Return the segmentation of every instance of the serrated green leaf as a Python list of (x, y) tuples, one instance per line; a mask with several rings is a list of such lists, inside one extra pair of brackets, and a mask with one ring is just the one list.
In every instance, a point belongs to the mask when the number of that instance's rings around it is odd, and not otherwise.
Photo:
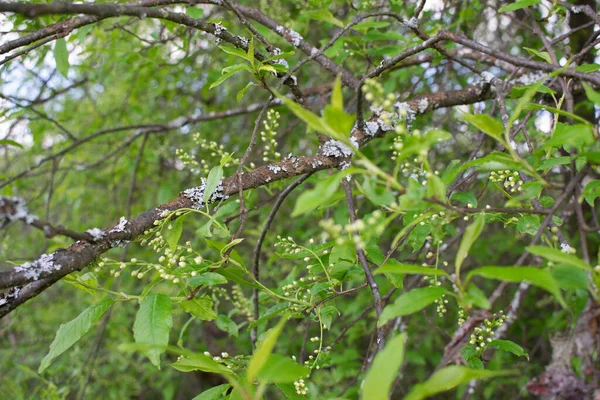
[(434, 373), (426, 382), (420, 383), (414, 386), (404, 400), (421, 400), (436, 394), (447, 391), (474, 379), (485, 379), (493, 377), (518, 374), (514, 371), (502, 371), (476, 370), (460, 366), (450, 366), (441, 369)]
[(183, 219), (184, 218), (180, 217), (165, 225), (162, 231), (162, 235), (167, 243), (171, 251), (175, 251), (178, 243), (183, 231)]
[(344, 23), (338, 19), (334, 17), (330, 11), (326, 9), (321, 9), (317, 10), (304, 10), (301, 15), (308, 17), (309, 19), (321, 21), (329, 23), (342, 28), (344, 27)]
[(530, 246), (526, 248), (531, 254), (534, 254), (553, 262), (558, 264), (562, 264), (571, 265), (576, 267), (587, 271), (591, 271), (592, 267), (584, 261), (573, 255), (565, 253), (560, 250), (552, 248), (541, 246)]
[(600, 107), (600, 93), (595, 90), (589, 86), (589, 85), (584, 82), (582, 82), (587, 98), (596, 105)]
[(206, 296), (202, 296), (191, 300), (187, 300), (179, 303), (179, 307), (183, 310), (189, 313), (202, 320), (211, 321), (216, 319), (217, 315), (213, 309), (213, 304), (212, 299)]
[(55, 41), (54, 50), (54, 57), (56, 65), (57, 70), (66, 78), (68, 78), (68, 73), (70, 66), (69, 59), (69, 55), (66, 44), (66, 40), (64, 38), (60, 38)]
[(474, 207), (477, 207), (478, 202), (474, 194), (470, 192), (456, 192), (451, 195), (450, 200), (455, 200), (460, 202), (466, 205), (470, 204)]
[(361, 390), (363, 399), (389, 399), (392, 385), (397, 376), (404, 359), (405, 349), (405, 344), (407, 337), (407, 333), (402, 333), (388, 341), (384, 349), (377, 354), (366, 376)]
[(502, 7), (498, 10), (499, 13), (519, 10), (520, 9), (532, 6), (532, 5), (541, 4), (541, 0), (520, 0), (507, 5), (506, 5)]
[(595, 180), (593, 181), (588, 183), (585, 187), (583, 193), (583, 195), (586, 201), (593, 207), (596, 198), (600, 197), (600, 180)]
[(494, 340), (487, 345), (490, 347), (494, 347), (499, 349), (503, 351), (509, 352), (517, 356), (525, 356), (529, 361), (529, 356), (527, 352), (523, 348), (517, 344), (511, 341), (507, 340)]
[(217, 400), (221, 398), (224, 393), (230, 388), (230, 384), (222, 384), (207, 390), (196, 396), (191, 400)]
[(270, 354), (266, 363), (260, 370), (258, 374), (258, 379), (262, 382), (285, 383), (290, 383), (306, 377), (310, 373), (310, 369), (299, 364), (288, 357), (286, 357), (276, 354)]
[(246, 375), (248, 383), (252, 384), (256, 376), (267, 362), (282, 330), (287, 318), (283, 317), (276, 326), (265, 333), (264, 339), (257, 348), (249, 362)]
[(186, 14), (190, 16), (191, 18), (198, 19), (202, 18), (204, 14), (204, 10), (202, 8), (188, 7), (186, 9)]
[(442, 297), (446, 292), (445, 288), (437, 287), (426, 287), (424, 288), (417, 288), (403, 294), (392, 304), (385, 307), (381, 314), (378, 324), (378, 326), (382, 326), (390, 320), (400, 316), (409, 315), (422, 309), (433, 303), (436, 300)]
[(22, 145), (17, 142), (13, 140), (7, 139), (4, 139), (0, 140), (0, 145), (14, 146), (22, 149), (23, 147)]
[(114, 300), (110, 298), (105, 298), (99, 302), (90, 306), (74, 319), (66, 323), (61, 324), (51, 345), (48, 353), (42, 360), (37, 373), (42, 373), (50, 366), (52, 361), (63, 353), (80, 340), (91, 328), (94, 322), (98, 321), (108, 308), (113, 304)]
[(204, 203), (208, 203), (208, 201), (220, 183), (223, 176), (223, 166), (219, 165), (212, 168), (209, 173), (207, 179), (206, 184), (203, 195), (203, 199)]
[(232, 371), (221, 364), (216, 362), (210, 357), (200, 354), (196, 354), (194, 355), (180, 358), (175, 362), (168, 365), (179, 371), (183, 372), (200, 371), (225, 375), (231, 375)]
[(474, 219), (473, 223), (466, 228), (457, 253), (455, 262), (456, 270), (456, 276), (459, 277), (460, 275), (460, 269), (464, 260), (467, 256), (470, 249), (481, 233), (483, 229), (485, 221), (485, 214), (479, 214)]
[(558, 285), (556, 281), (549, 271), (533, 267), (507, 267), (488, 266), (478, 268), (469, 272), (467, 276), (467, 281), (474, 276), (479, 276), (490, 279), (494, 279), (517, 283), (523, 281), (527, 282), (543, 289), (554, 295), (562, 306), (567, 310), (568, 307), (561, 293)]
[(231, 336), (238, 337), (239, 331), (239, 330), (236, 323), (228, 317), (225, 315), (220, 314), (217, 318), (215, 322), (218, 328), (224, 331), (229, 333)]
[[(171, 313), (172, 311), (172, 306), (170, 297), (164, 294), (150, 294), (141, 301), (140, 307), (137, 313), (133, 328), (134, 339), (137, 344), (144, 344), (160, 346), (168, 346), (169, 334), (173, 324)], [(160, 356), (164, 350), (156, 349), (151, 349), (144, 352), (154, 365), (160, 368)]]
[(195, 276), (190, 279), (189, 285), (194, 287), (203, 285), (208, 286), (218, 285), (227, 283), (227, 279), (223, 275), (213, 272), (206, 272)]
[(336, 191), (340, 183), (340, 178), (339, 174), (334, 174), (318, 182), (314, 188), (303, 192), (297, 199), (291, 216), (294, 217), (304, 214), (315, 209), (329, 200)]
[[(552, 61), (548, 52), (542, 52), (535, 49), (531, 48), (524, 47), (525, 50), (532, 55), (536, 56), (542, 59), (548, 63), (548, 64), (552, 64)], [(536, 89), (539, 90), (539, 89), (540, 88)]]
[(504, 145), (504, 140), (502, 136), (504, 129), (501, 122), (486, 114), (470, 114), (466, 113), (462, 115), (465, 120), (486, 134), (490, 136), (498, 141)]
[(386, 263), (386, 264), (379, 268), (374, 272), (375, 275), (380, 274), (401, 274), (430, 275), (437, 275), (450, 276), (444, 270), (437, 268), (430, 267), (426, 267), (419, 265), (407, 264), (401, 263), (391, 257)]

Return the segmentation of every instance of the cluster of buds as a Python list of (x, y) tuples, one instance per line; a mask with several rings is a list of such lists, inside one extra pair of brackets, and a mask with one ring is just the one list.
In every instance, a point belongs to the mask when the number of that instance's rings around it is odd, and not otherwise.
[(264, 130), (260, 132), (261, 141), (264, 143), (263, 150), (263, 162), (278, 161), (281, 159), (281, 154), (276, 151), (277, 145), (276, 136), (279, 125), (280, 113), (274, 110), (269, 110), (267, 113), (267, 118), (263, 122)]
[(502, 326), (508, 317), (509, 316), (504, 315), (502, 311), (498, 312), (491, 320), (486, 318), (481, 326), (475, 327), (470, 337), (469, 343), (475, 346), (476, 350), (481, 354), (485, 350), (487, 345), (492, 342), (496, 330)]
[(520, 178), (518, 171), (503, 170), (505, 171), (497, 171), (499, 172), (492, 171), (490, 175), (490, 181), (502, 187), (511, 193), (516, 193), (520, 191), (523, 184), (523, 182)]

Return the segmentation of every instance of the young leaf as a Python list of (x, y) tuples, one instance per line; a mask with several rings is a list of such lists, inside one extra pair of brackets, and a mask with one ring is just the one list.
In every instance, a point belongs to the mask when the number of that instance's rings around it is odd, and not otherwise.
[(377, 354), (365, 378), (362, 388), (362, 399), (389, 399), (391, 388), (394, 381), (403, 362), (407, 337), (407, 333), (401, 333), (389, 341), (386, 345), (384, 349)]
[(169, 246), (171, 251), (175, 251), (183, 230), (183, 218), (181, 217), (165, 225), (162, 231), (162, 235)]
[(299, 195), (296, 201), (294, 209), (291, 215), (293, 217), (304, 214), (314, 209), (327, 202), (333, 195), (337, 189), (340, 183), (340, 174), (334, 174), (325, 179), (318, 182), (314, 189), (308, 190)]
[(500, 13), (505, 12), (514, 11), (534, 5), (539, 4), (542, 2), (539, 0), (520, 0), (507, 5), (506, 5), (502, 7), (497, 11)]
[(573, 255), (565, 253), (557, 249), (541, 246), (529, 246), (526, 250), (533, 254), (537, 255), (555, 263), (571, 265), (584, 270), (591, 271), (592, 267), (584, 261)]
[(460, 202), (466, 205), (470, 204), (474, 207), (476, 207), (478, 203), (476, 198), (474, 194), (470, 192), (454, 192), (450, 198), (451, 200), (455, 200)]
[(343, 98), (341, 80), (341, 74), (338, 74), (334, 83), (334, 84), (331, 96), (331, 105), (334, 109), (344, 111)]
[(204, 11), (202, 8), (188, 7), (186, 9), (186, 14), (190, 16), (191, 18), (198, 19), (203, 17)]
[(206, 186), (203, 195), (203, 200), (206, 204), (216, 189), (219, 185), (223, 176), (223, 167), (219, 165), (212, 168), (209, 173), (207, 179)]
[(91, 328), (93, 323), (99, 320), (100, 318), (114, 302), (111, 298), (105, 298), (99, 302), (90, 306), (74, 319), (64, 324), (61, 324), (51, 345), (48, 353), (42, 360), (37, 373), (43, 373), (50, 365), (52, 361), (63, 353), (80, 340)]
[(262, 382), (287, 383), (291, 383), (305, 377), (310, 373), (310, 370), (294, 361), (291, 358), (282, 356), (277, 354), (271, 354), (266, 363), (260, 370), (258, 374), (258, 379)]
[(251, 65), (254, 66), (254, 36), (251, 36), (248, 47), (247, 55)]
[(599, 93), (584, 82), (582, 82), (587, 98), (596, 105), (600, 107), (600, 93)]
[(549, 292), (555, 296), (560, 304), (566, 309), (568, 308), (556, 281), (549, 271), (533, 267), (508, 267), (486, 266), (470, 271), (467, 277), (467, 282), (473, 276), (481, 276), (490, 279), (496, 279), (511, 282), (517, 282), (526, 281), (535, 286), (537, 286)]
[(64, 38), (60, 38), (55, 41), (54, 52), (54, 57), (57, 69), (64, 77), (68, 78), (68, 73), (70, 65), (69, 62), (69, 54), (67, 49), (66, 42)]
[(191, 400), (216, 400), (221, 399), (222, 395), (230, 388), (230, 384), (222, 384), (207, 390), (196, 396)]
[(420, 383), (414, 386), (404, 400), (420, 400), (436, 394), (450, 390), (461, 384), (466, 383), (474, 379), (485, 379), (493, 377), (512, 375), (517, 373), (514, 371), (502, 371), (477, 370), (455, 365), (443, 368), (434, 373), (426, 382)]
[(227, 284), (227, 279), (220, 274), (212, 272), (207, 272), (202, 274), (192, 277), (190, 281), (189, 280), (189, 285), (194, 287), (203, 285), (208, 286), (212, 286), (222, 284)]
[(594, 180), (596, 181), (589, 182), (585, 187), (584, 192), (583, 190), (583, 195), (586, 201), (593, 207), (596, 198), (600, 197), (600, 180)]
[(225, 315), (219, 315), (216, 320), (215, 323), (219, 329), (229, 333), (231, 336), (238, 337), (239, 331), (237, 324), (235, 322)]
[[(135, 342), (139, 344), (147, 344), (161, 346), (165, 346), (168, 344), (169, 334), (173, 324), (171, 313), (172, 311), (172, 306), (170, 297), (164, 294), (151, 294), (144, 298), (141, 303), (134, 322), (133, 331)], [(160, 356), (164, 350), (158, 348), (145, 351), (146, 355), (154, 365), (160, 368)]]
[(265, 335), (264, 339), (257, 348), (248, 365), (247, 372), (247, 380), (251, 385), (259, 372), (267, 362), (281, 332), (286, 322), (287, 318), (283, 317), (276, 326), (268, 331)]
[(232, 374), (232, 371), (223, 365), (216, 362), (211, 358), (202, 354), (196, 354), (188, 356), (179, 359), (175, 362), (168, 365), (179, 371), (183, 372), (200, 371), (212, 373), (216, 373), (227, 376)]
[(403, 294), (392, 304), (385, 307), (378, 322), (378, 326), (382, 326), (391, 319), (401, 316), (409, 315), (422, 309), (433, 303), (436, 300), (442, 297), (446, 292), (445, 288), (437, 287), (426, 287), (422, 288), (417, 288)]
[(213, 304), (212, 299), (206, 296), (201, 297), (190, 300), (187, 300), (179, 303), (179, 307), (183, 310), (189, 313), (202, 320), (211, 321), (216, 319), (217, 315), (213, 309)]
[(517, 344), (511, 341), (507, 340), (494, 340), (488, 344), (488, 346), (497, 348), (503, 351), (509, 352), (519, 357), (522, 356), (526, 357), (529, 361), (529, 356), (527, 352), (525, 352), (523, 348)]
[(426, 275), (437, 275), (450, 276), (444, 270), (436, 268), (430, 267), (426, 267), (419, 265), (407, 264), (401, 263), (391, 257), (386, 263), (386, 264), (376, 270), (375, 270), (374, 274), (403, 274)]
[(16, 147), (23, 148), (23, 146), (17, 142), (12, 140), (7, 139), (4, 139), (0, 140), (0, 145), (14, 146)]
[(317, 10), (305, 10), (302, 14), (313, 20), (317, 20), (330, 23), (341, 28), (344, 28), (344, 23), (338, 19), (334, 17), (334, 16), (329, 10), (325, 9), (321, 9)]
[(254, 86), (256, 86), (256, 84), (252, 82), (249, 82), (245, 87), (238, 92), (236, 98), (238, 102), (241, 101), (241, 100), (249, 89), (250, 88)]
[(478, 129), (495, 139), (504, 145), (504, 140), (502, 136), (504, 130), (501, 122), (486, 114), (472, 114), (464, 113), (463, 118)]
[(467, 256), (470, 249), (481, 233), (482, 232), (485, 220), (485, 215), (480, 213), (475, 219), (473, 223), (466, 228), (457, 253), (455, 262), (456, 268), (456, 276), (459, 277), (460, 275), (460, 269), (464, 260)]
[(552, 64), (552, 61), (548, 52), (541, 52), (531, 48), (524, 47), (525, 50), (532, 55), (534, 55), (542, 59), (548, 63), (548, 64)]

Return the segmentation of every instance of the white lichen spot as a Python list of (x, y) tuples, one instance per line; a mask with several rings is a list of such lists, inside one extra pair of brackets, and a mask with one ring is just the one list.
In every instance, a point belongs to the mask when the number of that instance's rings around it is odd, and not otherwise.
[(42, 274), (60, 270), (62, 266), (54, 262), (54, 253), (50, 254), (44, 254), (38, 259), (32, 262), (27, 262), (14, 268), (14, 272), (24, 272), (25, 277), (29, 280), (37, 281)]
[(98, 228), (94, 228), (84, 231), (87, 233), (91, 235), (94, 241), (98, 241), (104, 238), (105, 236), (105, 232), (102, 230)]
[(12, 222), (20, 220), (28, 224), (32, 223), (38, 219), (36, 216), (29, 213), (25, 200), (19, 197), (14, 196), (12, 197), (0, 197), (0, 227)]
[(369, 121), (368, 123), (367, 121), (365, 125), (366, 129), (366, 134), (371, 137), (376, 135), (379, 129), (379, 125), (377, 122), (373, 121)]
[(483, 81), (487, 83), (491, 83), (495, 78), (495, 76), (491, 73), (487, 71), (485, 71), (481, 73), (481, 77)]
[(282, 171), (284, 169), (281, 166), (277, 165), (269, 165), (268, 168), (272, 173), (276, 174)]
[(331, 139), (323, 144), (321, 150), (322, 154), (326, 156), (333, 157), (349, 157), (353, 155), (353, 150), (348, 146), (342, 142)]
[(406, 19), (403, 21), (404, 25), (408, 27), (413, 29), (417, 29), (419, 24), (417, 23), (419, 22), (417, 18), (416, 17), (412, 17), (410, 20), (406, 20)]
[(424, 113), (427, 109), (429, 105), (429, 102), (427, 98), (425, 97), (424, 97), (420, 99), (418, 103), (418, 110), (419, 114), (420, 114)]
[(227, 28), (225, 28), (220, 22), (215, 24), (215, 28), (214, 32), (215, 36), (220, 36), (221, 34), (227, 30)]
[(109, 233), (124, 232), (126, 227), (129, 222), (127, 220), (124, 216), (122, 216), (119, 221), (119, 223), (110, 230)]
[(356, 149), (357, 149), (361, 146), (360, 145), (356, 137), (352, 136), (350, 139), (351, 145)]

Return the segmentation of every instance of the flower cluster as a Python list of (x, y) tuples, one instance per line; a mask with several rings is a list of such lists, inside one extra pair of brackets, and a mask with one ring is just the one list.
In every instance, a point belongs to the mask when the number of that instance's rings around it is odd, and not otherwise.
[(260, 133), (261, 140), (264, 144), (263, 149), (263, 162), (274, 161), (279, 161), (281, 158), (281, 154), (276, 151), (277, 145), (276, 136), (279, 125), (280, 113), (274, 110), (269, 110), (267, 113), (267, 118), (263, 122), (264, 129)]
[(511, 193), (515, 193), (520, 191), (523, 184), (523, 182), (520, 178), (518, 171), (503, 170), (505, 171), (497, 171), (499, 172), (492, 171), (490, 175), (490, 181), (505, 189)]
[(482, 325), (474, 328), (473, 332), (470, 337), (469, 343), (475, 346), (476, 350), (481, 354), (485, 351), (487, 345), (492, 342), (496, 330), (502, 326), (508, 317), (509, 316), (504, 315), (502, 311), (497, 314), (495, 314), (491, 320), (486, 318)]

